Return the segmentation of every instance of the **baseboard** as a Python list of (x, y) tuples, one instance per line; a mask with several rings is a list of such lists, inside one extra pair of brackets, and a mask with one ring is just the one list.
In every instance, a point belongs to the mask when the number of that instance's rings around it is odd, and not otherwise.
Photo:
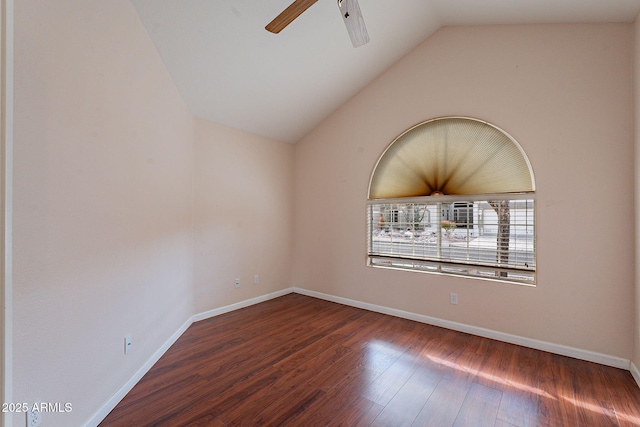
[(104, 419), (126, 395), (130, 391), (161, 357), (177, 340), (187, 329), (192, 323), (192, 319), (188, 319), (151, 357), (135, 373), (118, 391), (111, 396), (108, 400), (88, 421), (83, 424), (83, 427), (94, 427), (99, 425)]
[(640, 388), (640, 371), (636, 365), (632, 362), (630, 362), (630, 369), (629, 369), (637, 384)]
[[(301, 294), (359, 308), (407, 319), (492, 339), (557, 354), (627, 370), (630, 370), (630, 361), (619, 357), (537, 340), (509, 334), (497, 331), (441, 319), (428, 316), (363, 302), (321, 293), (314, 291), (293, 287), (294, 292)], [(636, 380), (640, 385), (639, 376), (635, 375)]]
[(195, 322), (203, 320), (243, 308), (263, 302), (294, 292), (293, 288), (289, 288), (246, 300), (236, 303), (197, 314), (192, 317), (192, 322)]
[(288, 294), (293, 292), (293, 287), (236, 303), (194, 315), (187, 320), (136, 372), (117, 392), (113, 394), (103, 406), (87, 421), (83, 425), (83, 427), (94, 427), (98, 426), (126, 395), (141, 379), (188, 328), (192, 323), (256, 304)]

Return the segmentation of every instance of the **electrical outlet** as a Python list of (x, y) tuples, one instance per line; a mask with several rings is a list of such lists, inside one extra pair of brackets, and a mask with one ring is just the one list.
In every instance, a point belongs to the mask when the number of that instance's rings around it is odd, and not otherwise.
[(129, 335), (124, 338), (124, 354), (128, 354), (132, 347), (132, 340), (130, 335)]
[(37, 427), (41, 425), (41, 417), (42, 413), (39, 410), (41, 406), (41, 402), (37, 402), (29, 407), (26, 415), (27, 427)]
[(236, 278), (235, 281), (234, 288), (238, 289), (239, 287), (240, 289), (240, 278)]
[(255, 275), (254, 278), (254, 284), (259, 284), (259, 275)]
[(450, 293), (450, 303), (454, 305), (458, 304), (458, 295), (455, 293)]

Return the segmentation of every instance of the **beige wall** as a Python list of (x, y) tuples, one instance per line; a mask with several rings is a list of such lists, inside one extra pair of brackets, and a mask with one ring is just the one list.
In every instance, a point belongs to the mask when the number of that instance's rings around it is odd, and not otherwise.
[[(292, 145), (270, 140), (203, 120), (197, 119), (196, 140), (195, 257), (195, 288), (196, 312), (201, 312), (280, 290), (289, 286), (292, 241), (293, 193), (293, 159), (294, 149)], [(233, 287), (236, 277), (241, 279), (239, 290)], [(259, 275), (259, 284), (254, 283), (254, 275)]]
[[(45, 414), (44, 426), (82, 425), (194, 314), (287, 288), (290, 284), (293, 204), (293, 146), (192, 118), (129, 1), (66, 1), (50, 2), (24, 1), (16, 6), (15, 114), (14, 347), (14, 401), (71, 402), (74, 410), (68, 414)], [(131, 334), (134, 348), (127, 356), (123, 355), (123, 338)], [(232, 286), (236, 276), (242, 279), (240, 290)], [(23, 426), (24, 418), (16, 415), (13, 423)], [(255, 274), (261, 278), (258, 286), (252, 283)]]
[(637, 369), (640, 369), (640, 168), (640, 65), (640, 15), (637, 15), (634, 25), (634, 67), (635, 123), (635, 205), (636, 229), (635, 266), (636, 270), (635, 289), (635, 308), (634, 339), (635, 343), (632, 361)]
[[(576, 25), (453, 27), (441, 29), (357, 95), (296, 145), (296, 196), (293, 286), (540, 340), (630, 359), (634, 311), (634, 271), (633, 166), (632, 25)], [(409, 127), (429, 118), (457, 114), (486, 120), (506, 130), (522, 145), (532, 164), (537, 182), (537, 220), (538, 284), (535, 288), (480, 280), (376, 269), (365, 267), (365, 203), (370, 172), (381, 153), (392, 140)], [(449, 305), (449, 292), (458, 292), (459, 305)]]
[[(44, 414), (43, 426), (78, 426), (90, 417), (193, 313), (192, 203), (194, 183), (193, 118), (173, 84), (129, 0), (101, 1), (67, 0), (49, 2), (23, 0), (16, 3), (14, 206), (14, 401), (71, 402), (74, 410), (68, 414)], [(134, 340), (131, 354), (123, 355), (123, 337), (129, 333)], [(24, 425), (24, 417), (15, 416), (14, 425)]]

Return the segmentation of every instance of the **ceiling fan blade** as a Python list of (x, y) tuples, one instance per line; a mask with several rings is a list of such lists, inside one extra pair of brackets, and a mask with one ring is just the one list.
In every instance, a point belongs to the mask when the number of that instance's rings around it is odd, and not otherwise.
[(316, 0), (296, 0), (265, 27), (266, 30), (276, 34), (278, 33), (292, 22), (300, 15), (315, 3), (318, 1)]
[(364, 21), (359, 5), (358, 0), (338, 0), (338, 5), (344, 22), (353, 45), (356, 48), (369, 42), (370, 40)]

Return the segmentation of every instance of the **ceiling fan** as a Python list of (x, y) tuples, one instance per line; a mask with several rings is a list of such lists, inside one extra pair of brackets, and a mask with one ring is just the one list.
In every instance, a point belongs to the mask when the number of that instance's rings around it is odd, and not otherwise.
[[(369, 37), (359, 5), (358, 0), (337, 0), (338, 6), (352, 43), (354, 47), (362, 46), (370, 41)], [(278, 33), (314, 4), (318, 0), (296, 0), (264, 28), (273, 33)]]

